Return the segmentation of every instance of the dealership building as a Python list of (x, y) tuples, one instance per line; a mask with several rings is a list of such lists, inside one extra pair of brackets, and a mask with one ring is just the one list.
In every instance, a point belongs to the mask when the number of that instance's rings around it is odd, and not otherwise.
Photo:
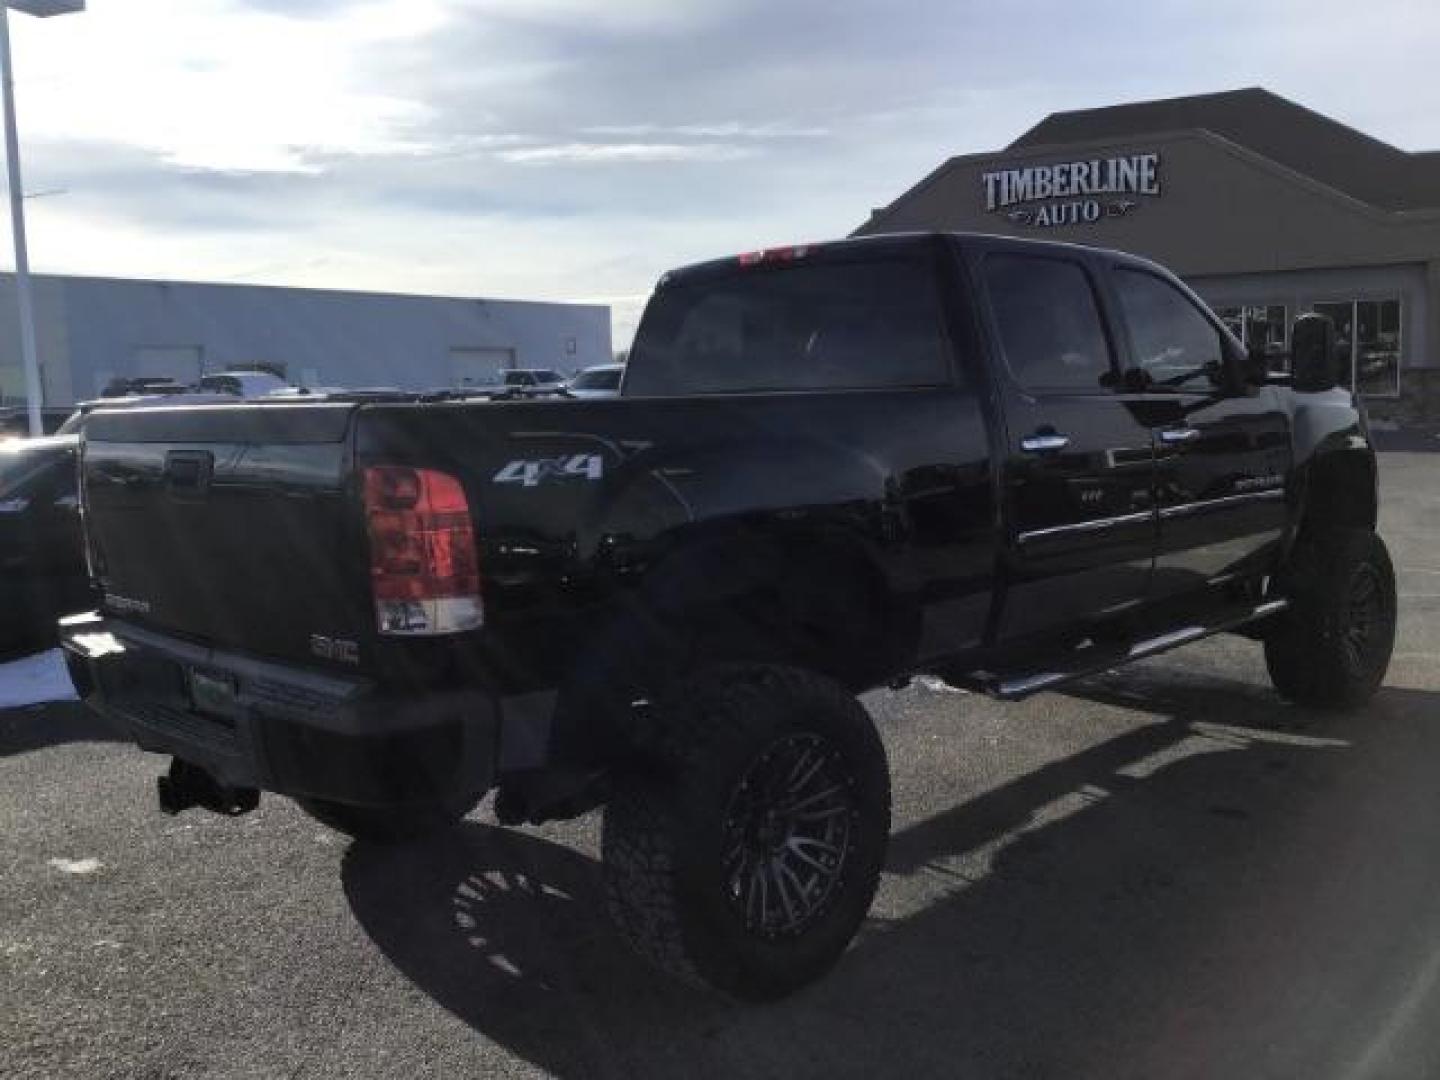
[(1247, 343), (1263, 345), (1282, 367), (1290, 325), (1299, 314), (1315, 310), (1335, 320), (1350, 383), (1366, 398), (1372, 416), (1405, 421), (1440, 421), (1440, 152), (1407, 153), (1260, 88), (1050, 115), (1002, 151), (953, 157), (870, 219), (857, 234), (920, 230), (965, 230), (1043, 238), (1121, 249), (1154, 259), (1180, 274)]
[[(513, 367), (553, 368), (564, 373), (612, 361), (610, 308), (600, 305), (367, 293), (275, 287), (40, 275), (33, 278), (37, 337), (45, 405), (61, 406), (94, 397), (114, 378), (148, 376), (193, 383), (203, 374), (263, 367), (305, 386), (388, 387), (416, 390), (477, 384)], [(18, 404), (26, 399), (13, 274), (0, 274), (0, 404)]]

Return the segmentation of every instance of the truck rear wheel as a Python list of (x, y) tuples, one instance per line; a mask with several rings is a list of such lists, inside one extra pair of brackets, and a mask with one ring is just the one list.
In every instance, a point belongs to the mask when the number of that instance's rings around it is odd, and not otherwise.
[(885, 750), (864, 708), (838, 684), (818, 675), (779, 667), (725, 667), (688, 681), (657, 706), (651, 736), (644, 740), (650, 767), (636, 770), (619, 785), (604, 815), (603, 852), (606, 901), (618, 929), (643, 956), (674, 976), (744, 999), (768, 999), (788, 994), (818, 977), (838, 960), (867, 913), (879, 880), (890, 825), (890, 787)]
[(1356, 708), (1375, 694), (1389, 665), (1395, 636), (1397, 604), (1394, 570), (1381, 537), (1365, 529), (1331, 529), (1302, 538), (1281, 582), (1283, 593), (1291, 599), (1292, 607), (1277, 619), (1265, 640), (1265, 658), (1273, 683), (1282, 696), (1296, 703), (1317, 708), (1342, 709)]
[(310, 798), (297, 798), (297, 802), (306, 813), (321, 823), (358, 840), (387, 844), (399, 844), (452, 828), (468, 814), (478, 801), (478, 797), (466, 797), (449, 801), (385, 807), (362, 806)]

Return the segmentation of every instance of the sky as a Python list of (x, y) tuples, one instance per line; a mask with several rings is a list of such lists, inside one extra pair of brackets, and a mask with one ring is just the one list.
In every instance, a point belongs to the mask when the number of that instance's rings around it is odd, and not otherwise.
[(843, 236), (949, 156), (1000, 149), (1050, 112), (1259, 84), (1407, 150), (1440, 149), (1440, 5), (1431, 0), (1256, 0), (976, 3), (966, 0), (91, 0), (84, 14), (48, 19), (11, 15), (32, 263), (37, 271), (458, 295), (594, 301), (613, 305), (616, 347), (626, 345), (650, 287), (669, 266), (753, 248)]

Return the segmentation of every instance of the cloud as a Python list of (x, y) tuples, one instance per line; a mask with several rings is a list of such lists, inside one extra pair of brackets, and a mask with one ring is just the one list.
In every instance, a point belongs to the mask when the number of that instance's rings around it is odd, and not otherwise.
[(999, 148), (1051, 111), (1260, 83), (1404, 147), (1440, 146), (1440, 87), (1427, 49), (1440, 29), (1440, 8), (1403, 0), (1372, 0), (1366, 15), (1375, 26), (1406, 24), (1407, 33), (1386, 38), (1385, 79), (1356, 84), (1352, 42), (1333, 30), (1353, 16), (1340, 0), (1144, 4), (1039, 0), (1019, 8), (970, 0), (786, 0), (91, 0), (87, 14), (53, 20), (13, 19), (28, 188), (66, 188), (70, 194), (29, 204), (33, 256), (43, 270), (477, 295), (616, 298), (617, 343), (623, 344), (650, 286), (667, 268), (714, 255), (844, 234), (951, 154)]
[(222, 0), (139, 0), (126, 4), (111, 1), (75, 17), (27, 27), (17, 19), (17, 62), (25, 131), (145, 149), (170, 166), (237, 172), (316, 172), (315, 158), (338, 155), (369, 156), (422, 153), (432, 148), (419, 134), (427, 123), (429, 108), (416, 98), (371, 83), (361, 59), (369, 47), (429, 33), (444, 18), (440, 7), (425, 0), (392, 0), (360, 4), (332, 4), (317, 10), (297, 4), (237, 4)]
[(609, 137), (636, 137), (669, 136), (688, 138), (706, 138), (768, 140), (824, 137), (831, 133), (826, 127), (803, 127), (779, 123), (749, 124), (732, 121), (725, 123), (665, 125), (643, 123), (624, 125), (600, 125), (583, 128), (581, 134)]
[(733, 161), (752, 156), (755, 151), (739, 145), (719, 143), (628, 143), (571, 142), (562, 144), (531, 146), (499, 151), (497, 155), (503, 161), (518, 164), (543, 165), (633, 163), (717, 162)]

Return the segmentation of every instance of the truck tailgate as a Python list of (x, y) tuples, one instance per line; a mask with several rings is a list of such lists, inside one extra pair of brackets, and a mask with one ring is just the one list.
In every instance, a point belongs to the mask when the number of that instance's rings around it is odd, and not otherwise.
[(94, 415), (87, 422), (83, 457), (86, 527), (107, 610), (154, 629), (264, 656), (316, 661), (313, 635), (355, 642), (372, 626), (360, 521), (344, 496), (349, 475), (348, 436), (354, 405), (318, 403), (146, 409)]

